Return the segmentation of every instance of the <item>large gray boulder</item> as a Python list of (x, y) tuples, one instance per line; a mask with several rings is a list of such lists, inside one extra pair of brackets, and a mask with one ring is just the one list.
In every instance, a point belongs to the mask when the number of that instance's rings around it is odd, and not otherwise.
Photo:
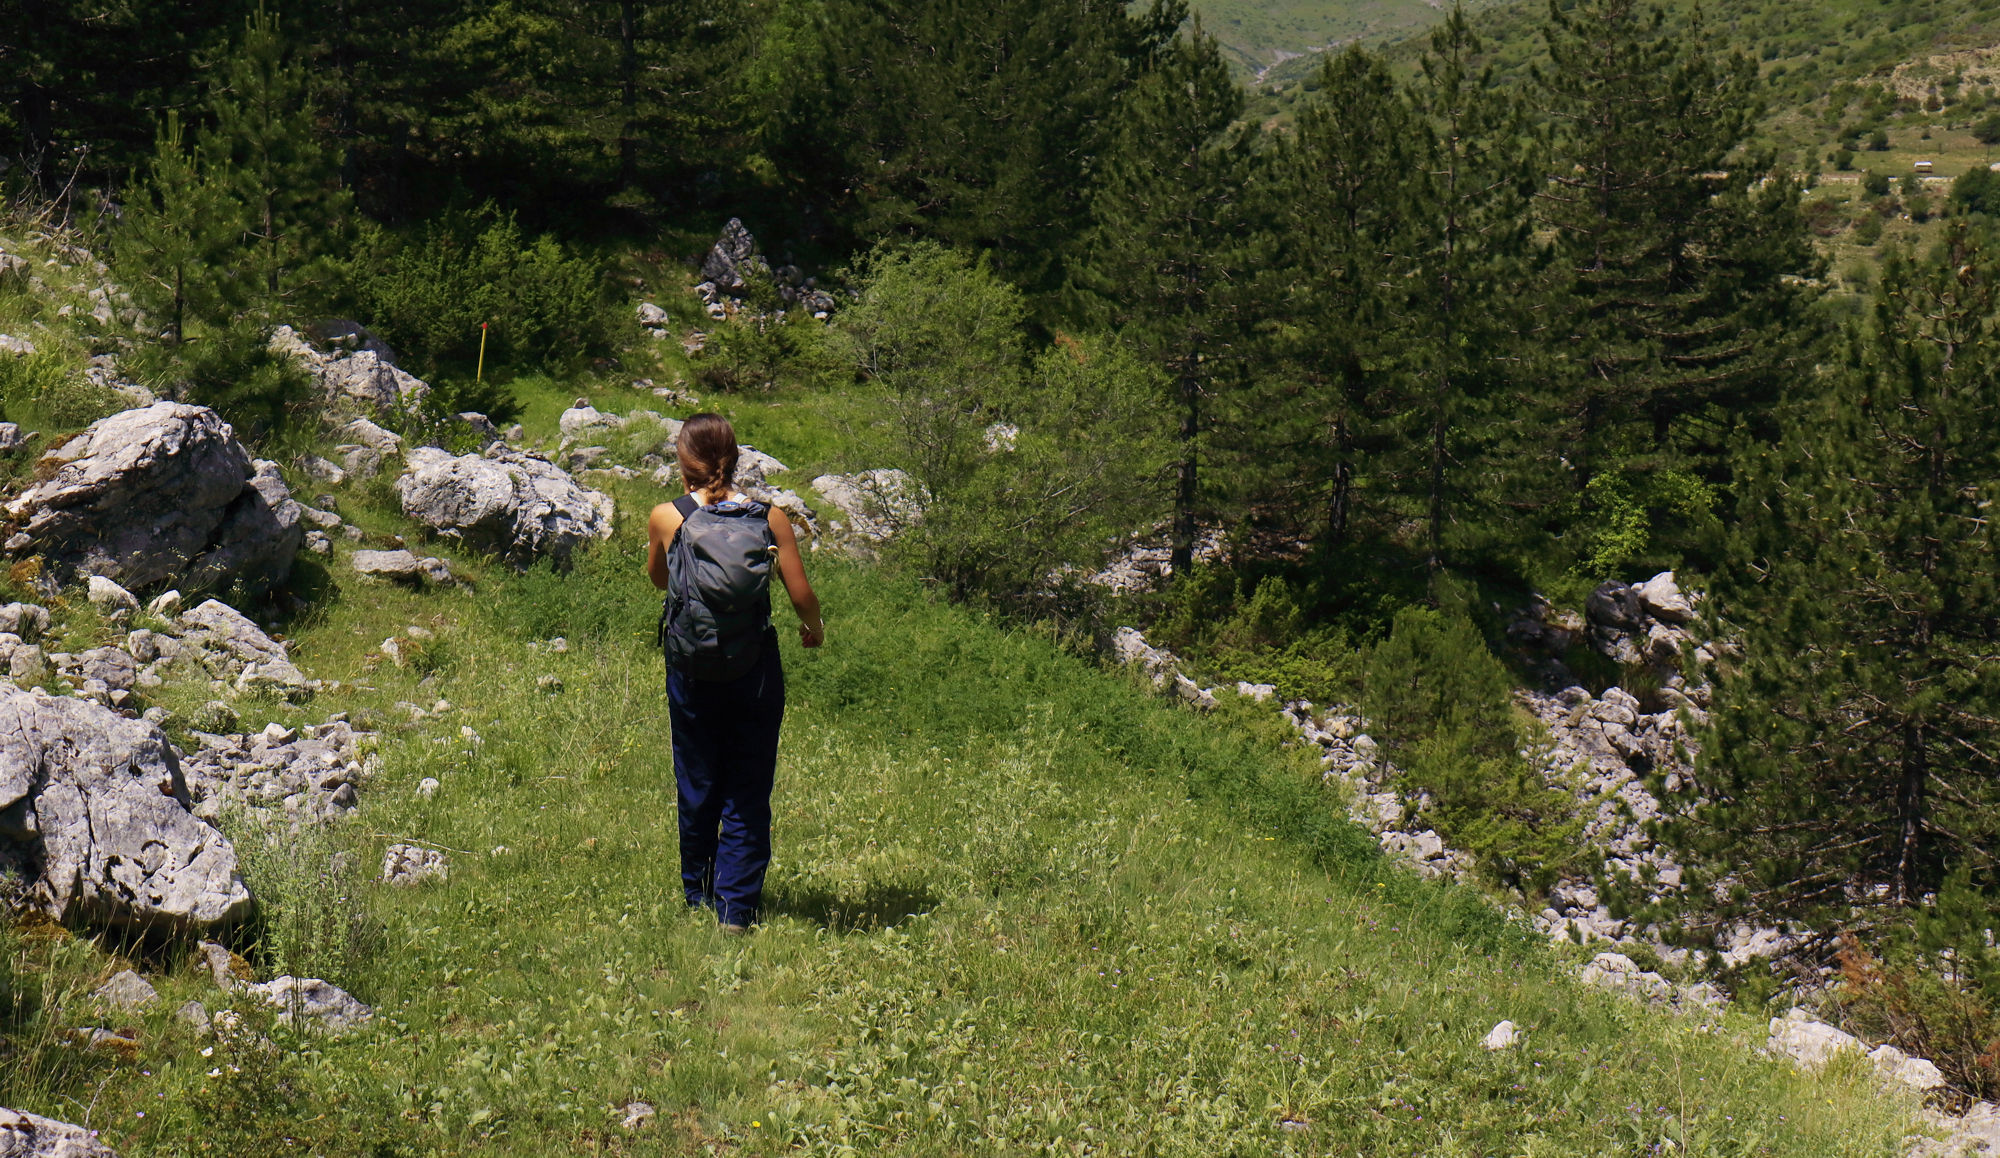
[(470, 549), (491, 553), (522, 567), (543, 556), (565, 562), (577, 545), (608, 538), (612, 532), (613, 502), (608, 495), (580, 486), (570, 475), (541, 457), (494, 445), (482, 455), (453, 456), (435, 448), (413, 448), (404, 456), (408, 468), (395, 485), (406, 515)]
[(98, 1141), (95, 1132), (67, 1123), (0, 1107), (0, 1158), (117, 1158), (115, 1151)]
[(327, 353), (316, 349), (289, 326), (279, 326), (268, 341), (271, 350), (290, 357), (314, 377), (326, 405), (337, 410), (389, 410), (412, 407), (429, 394), (428, 384), (395, 366), (375, 349), (364, 348)]
[(160, 728), (146, 721), (131, 720), (84, 700), (26, 692), (0, 682), (0, 862), (19, 872), (28, 885), (28, 899), (68, 925), (184, 933), (210, 930), (245, 917), (252, 903), (230, 841), (192, 813), (189, 792), (174, 752)]
[(46, 575), (58, 583), (74, 575), (101, 575), (129, 588), (168, 583), (196, 590), (241, 580), (256, 589), (284, 580), (304, 537), (301, 514), (273, 463), (252, 460), (229, 424), (207, 407), (161, 402), (104, 418), (39, 460), (36, 481), (6, 507), (11, 535), (5, 549), (15, 556), (42, 555)]

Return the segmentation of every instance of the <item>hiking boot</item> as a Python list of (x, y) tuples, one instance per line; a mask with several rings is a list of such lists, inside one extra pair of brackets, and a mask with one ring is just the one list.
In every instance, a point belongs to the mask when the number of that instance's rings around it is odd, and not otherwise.
[(720, 932), (726, 936), (741, 936), (748, 932), (747, 926), (739, 924), (724, 923), (719, 926)]

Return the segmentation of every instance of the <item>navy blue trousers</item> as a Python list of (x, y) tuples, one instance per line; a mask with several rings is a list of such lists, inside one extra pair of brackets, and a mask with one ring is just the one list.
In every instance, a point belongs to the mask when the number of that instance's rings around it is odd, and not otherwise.
[(756, 920), (771, 852), (771, 798), (785, 693), (776, 633), (767, 638), (756, 668), (740, 678), (724, 682), (701, 682), (669, 667), (667, 683), (673, 758), (677, 783), (681, 866), (686, 900), (690, 906), (713, 905), (721, 924), (748, 925)]

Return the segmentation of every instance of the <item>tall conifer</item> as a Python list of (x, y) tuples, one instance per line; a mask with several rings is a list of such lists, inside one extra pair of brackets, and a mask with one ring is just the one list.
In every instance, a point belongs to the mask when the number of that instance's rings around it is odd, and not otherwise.
[(1539, 203), (1562, 266), (1563, 335), (1570, 350), (1567, 373), (1557, 379), (1562, 441), (1578, 492), (1600, 476), (1629, 473), (1642, 497), (1669, 471), (1706, 484), (1722, 478), (1728, 437), (1735, 423), (1762, 410), (1783, 379), (1799, 370), (1808, 294), (1800, 282), (1818, 269), (1798, 208), (1797, 183), (1781, 177), (1767, 181), (1771, 158), (1744, 151), (1758, 110), (1756, 64), (1740, 55), (1718, 57), (1703, 42), (1700, 25), (1669, 33), (1661, 13), (1633, 0), (1585, 0), (1571, 10), (1552, 3), (1546, 31), (1550, 61), (1536, 76), (1535, 97), (1555, 128), (1555, 155)]
[(1786, 406), (1783, 436), (1775, 445), (1744, 448), (1740, 537), (1714, 584), (1713, 599), (1744, 636), (1741, 662), (1719, 664), (1713, 720), (1697, 781), (1659, 786), (1670, 806), (1660, 834), (1693, 857), (1689, 895), (1704, 910), (1719, 883), (1723, 915), (1806, 922), (1827, 934), (1868, 922), (1885, 910), (1919, 904), (1956, 870), (1978, 888), (1994, 888), (2000, 829), (2000, 565), (1990, 511), (2000, 473), (2000, 259), (1960, 228), (1928, 263), (1892, 263), (1877, 293), (1872, 331), (1854, 338), (1850, 364), (1799, 386)]
[(1200, 473), (1210, 421), (1207, 404), (1231, 369), (1236, 326), (1234, 281), (1245, 257), (1242, 195), (1248, 160), (1240, 136), (1229, 132), (1244, 102), (1217, 45), (1196, 20), (1192, 28), (1164, 49), (1147, 75), (1126, 95), (1113, 145), (1091, 207), (1096, 223), (1077, 279), (1095, 296), (1128, 341), (1167, 372), (1178, 420), (1179, 458), (1176, 468), (1171, 564), (1181, 574), (1191, 565), (1201, 494)]

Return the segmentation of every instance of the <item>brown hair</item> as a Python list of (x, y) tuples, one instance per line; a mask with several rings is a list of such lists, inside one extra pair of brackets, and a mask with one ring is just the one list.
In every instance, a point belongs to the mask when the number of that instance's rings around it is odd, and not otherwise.
[(733, 427), (727, 419), (716, 413), (701, 413), (689, 417), (676, 437), (676, 454), (683, 479), (696, 490), (726, 489), (731, 485), (739, 454)]

